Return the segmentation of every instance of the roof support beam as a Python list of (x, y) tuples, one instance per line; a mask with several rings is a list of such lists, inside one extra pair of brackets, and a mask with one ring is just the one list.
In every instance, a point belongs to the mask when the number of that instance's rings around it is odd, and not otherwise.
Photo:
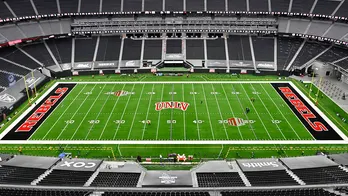
[(255, 57), (253, 45), (252, 39), (250, 35), (249, 34), (249, 39), (251, 52), (252, 58), (254, 68), (255, 72), (257, 70)]

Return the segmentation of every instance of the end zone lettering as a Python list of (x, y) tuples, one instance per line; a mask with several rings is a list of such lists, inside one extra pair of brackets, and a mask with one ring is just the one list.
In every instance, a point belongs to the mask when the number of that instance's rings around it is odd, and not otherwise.
[(290, 102), (296, 109), (306, 121), (313, 129), (314, 130), (319, 132), (324, 131), (328, 131), (328, 129), (325, 125), (318, 121), (311, 122), (313, 121), (311, 120), (317, 118), (311, 111), (297, 96), (289, 87), (278, 87), (279, 89)]
[(15, 132), (28, 132), (40, 121), (47, 113), (61, 98), (69, 89), (70, 88), (65, 87), (63, 88), (59, 88), (53, 93), (56, 94), (51, 96), (37, 109), (36, 109), (34, 113), (21, 125), (18, 128)]

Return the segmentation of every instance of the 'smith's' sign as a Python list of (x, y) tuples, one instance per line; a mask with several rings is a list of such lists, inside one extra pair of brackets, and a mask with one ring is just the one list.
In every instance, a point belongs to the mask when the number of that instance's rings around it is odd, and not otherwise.
[(23, 124), (21, 124), (15, 132), (29, 132), (41, 119), (45, 117), (49, 110), (50, 111), (51, 110), (69, 89), (70, 88), (63, 87), (65, 88), (58, 88), (54, 93), (54, 95), (52, 95), (37, 109), (35, 111)]
[(183, 102), (169, 101), (171, 102), (157, 102), (155, 105), (155, 107), (156, 111), (160, 111), (164, 109), (179, 109), (183, 111), (186, 111), (189, 105), (189, 103)]

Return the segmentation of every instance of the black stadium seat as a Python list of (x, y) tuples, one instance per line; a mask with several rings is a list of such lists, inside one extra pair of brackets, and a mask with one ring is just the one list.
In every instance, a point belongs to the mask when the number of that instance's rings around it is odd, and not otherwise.
[(248, 36), (244, 36), (234, 35), (229, 37), (227, 41), (228, 43), (228, 48), (229, 56), (230, 60), (247, 60), (251, 61), (252, 59), (250, 44), (249, 38)]
[(292, 66), (298, 66), (298, 67), (306, 63), (318, 55), (330, 46), (321, 43), (310, 41), (306, 41), (306, 42), (298, 55), (295, 60)]
[(95, 50), (96, 41), (96, 37), (92, 37), (90, 38), (83, 38), (75, 39), (75, 61), (78, 62), (84, 62), (93, 61), (93, 58)]
[(67, 186), (83, 186), (87, 181), (93, 173), (94, 172), (86, 171), (75, 171), (57, 170), (53, 170), (52, 172), (41, 181), (40, 181), (39, 185), (48, 185)]
[(225, 191), (221, 192), (221, 196), (232, 196), (230, 195), (237, 196), (335, 196), (336, 194), (328, 192), (328, 191), (321, 189), (293, 189), (295, 190), (289, 189), (281, 189), (279, 190), (250, 190), (230, 191)]
[(207, 57), (208, 59), (221, 60), (226, 60), (225, 44), (224, 39), (217, 39), (213, 40), (207, 40)]
[(57, 5), (56, 0), (35, 0), (33, 1), (35, 5), (38, 12), (38, 14), (54, 14), (58, 13), (58, 9)]
[[(27, 0), (18, 0), (14, 1), (8, 0), (10, 1), (6, 1), (9, 6), (16, 15), (17, 17), (28, 16), (33, 16), (37, 14), (34, 11), (32, 4)], [(23, 9), (24, 8), (26, 9)]]
[(140, 173), (124, 173), (104, 172), (100, 172), (91, 185), (91, 186), (100, 187), (136, 187), (137, 184), (140, 176)]
[(117, 12), (121, 11), (121, 0), (103, 0), (102, 9), (103, 12)]
[(118, 61), (119, 59), (120, 50), (121, 42), (121, 38), (118, 36), (108, 36), (106, 37), (100, 37), (99, 45), (97, 54), (96, 61)]
[(46, 41), (51, 51), (55, 57), (59, 64), (66, 63), (71, 63), (72, 38), (66, 38), (64, 39), (51, 39)]
[(348, 173), (336, 166), (331, 166), (329, 167), (312, 168), (298, 169), (292, 170), (296, 175), (308, 185), (315, 184), (333, 184), (348, 183)]
[(274, 37), (268, 38), (252, 37), (253, 46), (254, 50), (255, 60), (258, 61), (264, 61), (273, 62), (274, 60)]
[(28, 185), (46, 171), (45, 169), (28, 168), (18, 167), (7, 166), (4, 166), (0, 167), (0, 184), (24, 184)]
[(83, 191), (77, 190), (62, 190), (42, 189), (22, 189), (0, 188), (0, 195), (3, 196), (84, 196), (88, 194), (89, 192), (90, 191), (82, 190)]
[(200, 187), (238, 187), (245, 186), (244, 183), (237, 172), (225, 172), (227, 173), (222, 172), (220, 173), (198, 173), (196, 174), (199, 188)]
[(140, 192), (106, 192), (102, 195), (105, 196), (207, 196), (211, 195), (207, 192), (195, 192), (191, 191), (183, 192), (175, 191), (161, 192), (157, 191), (159, 192), (150, 191), (146, 192), (138, 191)]
[(262, 171), (244, 172), (244, 173), (247, 178), (252, 186), (284, 186), (299, 185), (296, 181), (287, 174), (285, 170), (279, 170), (277, 171)]
[(14, 17), (7, 7), (6, 6), (4, 2), (2, 1), (0, 1), (0, 18), (3, 19), (10, 18)]
[(278, 37), (277, 42), (278, 47), (277, 48), (277, 60), (278, 70), (281, 70), (286, 68), (288, 64), (289, 64), (301, 45), (303, 41), (302, 39), (298, 38), (288, 38)]

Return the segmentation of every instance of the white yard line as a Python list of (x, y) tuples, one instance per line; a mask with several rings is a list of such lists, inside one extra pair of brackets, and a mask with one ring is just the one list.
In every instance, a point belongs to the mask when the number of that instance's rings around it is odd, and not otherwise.
[[(196, 122), (198, 135), (198, 139), (200, 140), (200, 134), (199, 123), (197, 122), (199, 119), (198, 120), (198, 115), (197, 106), (195, 98), (195, 94), (193, 94), (194, 104), (195, 108)], [(193, 83), (192, 86), (193, 92), (195, 92)]]
[[(128, 98), (127, 102), (122, 114), (120, 119), (118, 120), (122, 120), (128, 105), (131, 97), (132, 97), (132, 94), (130, 94)], [(113, 137), (113, 140), (115, 140), (115, 138), (118, 132), (119, 128), (121, 124), (122, 123), (119, 123), (116, 129), (115, 133)], [(131, 91), (132, 92), (133, 92), (135, 85), (135, 83), (134, 83), (132, 88)]]
[[(273, 116), (270, 112), (267, 107), (264, 103), (262, 99), (259, 95), (256, 90), (252, 84), (250, 84), (259, 99), (266, 110), (273, 121), (275, 120)], [(279, 131), (285, 140), (286, 139), (287, 139), (280, 128), (277, 123), (274, 123)], [(253, 103), (252, 104), (253, 106)]]
[(132, 122), (128, 135), (127, 139), (131, 138), (130, 137), (130, 133), (131, 134), (134, 123), (136, 116), (136, 114), (138, 110), (138, 108), (140, 104), (141, 99), (145, 85), (144, 83), (141, 91), (140, 96), (140, 97), (138, 101), (134, 116)]
[(142, 136), (142, 141), (144, 138), (145, 131), (147, 124), (148, 116), (151, 104), (152, 98), (154, 92), (154, 88), (155, 84), (153, 84), (152, 88), (151, 92), (152, 91), (150, 96), (150, 100), (149, 100), (147, 112), (144, 125), (143, 127)]
[(106, 85), (105, 83), (102, 89), (101, 89), (97, 97), (97, 99), (96, 97), (92, 104), (89, 108), (89, 109), (85, 115), (84, 116), (84, 117), (77, 128), (76, 129), (72, 136), (71, 137), (70, 139), (71, 141), (79, 130), (82, 124), (88, 115), (98, 99), (103, 91)]
[(118, 151), (120, 155), (121, 158), (122, 156), (122, 154), (120, 148), (120, 143), (118, 146)]
[[(75, 97), (66, 108), (64, 111), (55, 122), (51, 127), (46, 133), (44, 137), (42, 139), (44, 140), (47, 136), (52, 130), (59, 121), (65, 114), (66, 112), (79, 96), (83, 90), (84, 90), (87, 85), (85, 85), (80, 91), (76, 97), (75, 95)], [(59, 106), (59, 105), (55, 108), (57, 109)], [(45, 120), (46, 120), (49, 118), (47, 117)], [(41, 125), (45, 123), (43, 122), (40, 126), (41, 126)], [(37, 130), (40, 130), (38, 129), (41, 127), (37, 128)], [(31, 136), (32, 137), (35, 133)], [(69, 95), (71, 93), (70, 91)], [(63, 102), (62, 100), (61, 104)], [(51, 115), (53, 113), (52, 111)]]
[[(215, 93), (216, 92), (214, 87), (213, 84), (211, 84), (212, 88), (213, 89), (216, 102), (220, 116), (220, 117), (222, 121), (223, 122), (224, 122), (224, 119), (222, 115), (220, 107), (218, 102), (217, 97)], [(229, 139), (229, 138), (226, 128), (225, 123), (223, 123), (222, 124), (224, 128), (224, 129), (227, 139)], [(202, 86), (203, 88), (203, 83)]]
[[(79, 110), (90, 95), (87, 95), (83, 102), (82, 102), (78, 108), (73, 115), (69, 120), (72, 120), (78, 112)], [(66, 129), (69, 124), (67, 122), (66, 124), (56, 139), (58, 140), (59, 138), (63, 133)], [(97, 84), (95, 84), (93, 88), (90, 90), (93, 91)]]
[[(223, 85), (221, 83), (221, 85), (223, 89), (224, 95), (225, 93), (226, 100), (232, 113), (233, 117), (237, 117), (234, 115), (234, 112), (230, 104), (230, 102), (227, 96), (227, 94), (225, 90)], [(244, 139), (241, 133), (240, 128), (241, 127), (237, 126), (239, 133), (241, 137), (241, 139)]]
[[(101, 134), (100, 135), (99, 140), (100, 140), (102, 136), (105, 131), (106, 127), (108, 124), (111, 118), (114, 111), (119, 100), (121, 96), (118, 96), (118, 97), (109, 116), (107, 120), (107, 121), (104, 126)], [(122, 92), (126, 84), (124, 84), (121, 90)]]
[(207, 115), (208, 113), (207, 117), (208, 116), (210, 126), (212, 135), (212, 138), (215, 139), (215, 138), (211, 122), (210, 114), (208, 106), (206, 97), (204, 88), (203, 84), (201, 84), (202, 86), (204, 98), (205, 100), (204, 101), (206, 105)]
[[(261, 83), (261, 86), (268, 96), (273, 103), (281, 114), (282, 116), (290, 126), (291, 128), (298, 138), (299, 139), (301, 139), (293, 127), (289, 122), (288, 120), (279, 108), (277, 104), (276, 104), (272, 98), (263, 86)], [(278, 92), (275, 93), (284, 101), (282, 97), (280, 96)], [(290, 107), (289, 107), (287, 103), (284, 104), (287, 105), (288, 108), (293, 112)], [(303, 125), (301, 121), (298, 119), (302, 125)], [(296, 114), (294, 114), (297, 118), (298, 118)], [(272, 88), (274, 89), (273, 86)]]
[(208, 80), (203, 76), (200, 77), (206, 81)]
[(148, 76), (144, 76), (144, 77), (139, 80), (140, 81), (142, 81)]
[[(170, 119), (171, 117), (170, 130), (170, 138), (168, 139), (172, 140), (173, 138), (173, 117), (174, 109), (172, 109), (170, 110), (171, 114), (170, 117), (171, 115)], [(171, 93), (172, 91), (172, 96), (171, 100), (173, 103), (174, 99), (174, 93), (175, 95), (174, 90), (174, 84), (172, 85), (172, 89)]]
[[(184, 130), (184, 140), (186, 140), (186, 128), (185, 115), (186, 111), (183, 111), (183, 116)], [(181, 101), (185, 102), (184, 93), (184, 86), (182, 83), (182, 90), (183, 100)]]
[[(111, 95), (112, 94), (108, 94), (108, 95), (102, 106), (95, 119), (93, 120), (98, 120), (99, 117), (106, 104), (109, 99)], [(95, 123), (93, 123), (88, 132), (85, 138), (85, 140), (87, 139), (91, 131), (95, 125)], [(115, 83), (112, 89), (112, 92), (114, 92), (114, 89), (116, 85)]]
[[(160, 109), (158, 116), (159, 114), (158, 119), (157, 127), (156, 134), (156, 141), (158, 139), (159, 127), (160, 123), (161, 111)], [(161, 103), (163, 99), (164, 85), (164, 84), (162, 84), (162, 88), (161, 101)]]
[(247, 95), (247, 98), (251, 104), (255, 111), (255, 112), (257, 115), (259, 119), (267, 133), (270, 139), (273, 139), (269, 133), (266, 126), (264, 124), (259, 114), (251, 101), (250, 98), (247, 93), (243, 85), (241, 83), (240, 85), (242, 86), (243, 92), (244, 90), (246, 97)]
[[(235, 89), (232, 83), (231, 86), (233, 90), (236, 94), (235, 94), (240, 106), (242, 110), (243, 111), (246, 109), (244, 108), (243, 107), (243, 106)], [(251, 123), (248, 123), (249, 126), (251, 131), (252, 131), (255, 137), (255, 139), (258, 139), (256, 134), (253, 128)], [(247, 112), (243, 112), (248, 122), (249, 122), (249, 118), (246, 113)]]
[(224, 147), (222, 143), (221, 145), (221, 149), (217, 158), (219, 159), (220, 158)]

